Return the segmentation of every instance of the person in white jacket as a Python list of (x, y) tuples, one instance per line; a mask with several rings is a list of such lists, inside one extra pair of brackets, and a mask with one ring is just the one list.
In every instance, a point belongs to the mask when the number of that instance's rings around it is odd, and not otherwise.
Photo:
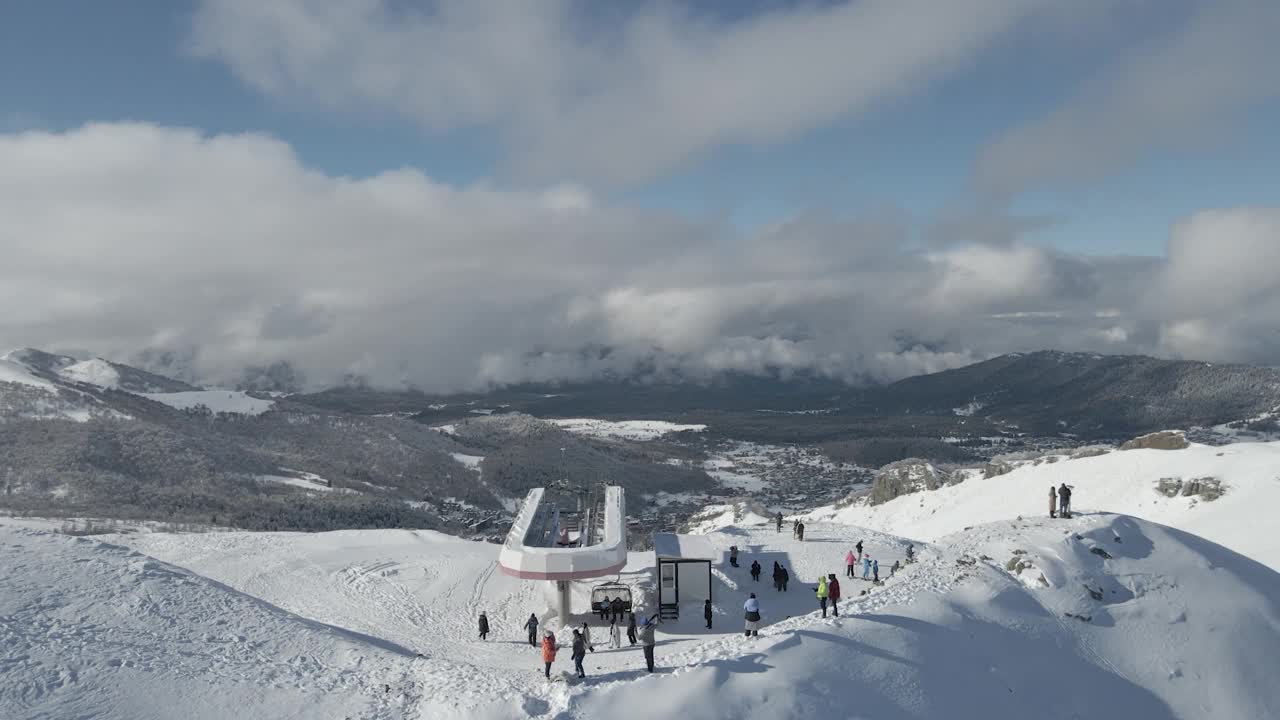
[(584, 643), (590, 652), (594, 652), (594, 646), (591, 638), (588, 624), (585, 621), (582, 625), (581, 633)]
[(617, 622), (612, 622), (609, 630), (610, 638), (610, 647), (614, 649), (621, 649), (621, 630)]
[(760, 602), (752, 592), (744, 604), (745, 628), (745, 637), (758, 636), (758, 630), (761, 618), (760, 607)]

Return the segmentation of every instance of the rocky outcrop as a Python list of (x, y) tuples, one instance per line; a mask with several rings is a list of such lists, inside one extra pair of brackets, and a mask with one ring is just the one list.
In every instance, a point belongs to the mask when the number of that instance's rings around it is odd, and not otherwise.
[(1120, 450), (1124, 451), (1142, 449), (1171, 450), (1180, 450), (1189, 447), (1189, 443), (1182, 431), (1163, 431), (1140, 436), (1121, 445)]
[(870, 495), (870, 505), (878, 505), (900, 496), (925, 490), (933, 490), (951, 483), (953, 479), (950, 473), (939, 469), (930, 462), (917, 458), (910, 458), (886, 465), (877, 472)]
[(1186, 481), (1176, 478), (1163, 478), (1157, 482), (1156, 491), (1167, 497), (1196, 497), (1209, 503), (1223, 496), (1227, 490), (1220, 479), (1211, 477), (1196, 478)]

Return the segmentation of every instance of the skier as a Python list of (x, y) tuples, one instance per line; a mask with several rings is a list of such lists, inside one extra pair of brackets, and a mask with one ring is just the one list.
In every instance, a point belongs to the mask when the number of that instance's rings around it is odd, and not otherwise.
[(1059, 488), (1058, 493), (1060, 508), (1059, 517), (1069, 519), (1071, 516), (1071, 498), (1072, 492), (1069, 486), (1064, 481)]
[(489, 632), (490, 631), (488, 618), (485, 612), (480, 612), (478, 623), (479, 625), (479, 636), (481, 640), (486, 640)]
[(582, 623), (581, 634), (586, 647), (594, 654), (594, 646), (591, 638), (588, 623)]
[(735, 545), (730, 547), (730, 553), (729, 560), (731, 566), (736, 568), (739, 567), (738, 562), (738, 547)]
[(781, 512), (778, 512), (776, 518), (776, 529), (777, 533), (780, 533), (782, 528), (783, 522), (783, 516)]
[(637, 642), (637, 631), (636, 618), (634, 612), (631, 612), (628, 622), (627, 633), (630, 646), (634, 646)]
[(575, 670), (579, 678), (585, 678), (585, 672), (582, 664), (587, 651), (587, 642), (578, 630), (574, 630), (574, 637), (572, 645), (572, 658), (574, 662)]
[(615, 649), (621, 649), (621, 632), (617, 622), (611, 622), (609, 633), (610, 637), (610, 648)]
[(753, 561), (750, 570), (750, 574), (755, 582), (759, 581), (762, 569), (758, 561)]
[(706, 623), (706, 629), (712, 629), (712, 604), (710, 598), (704, 601), (704, 616)]
[(863, 555), (863, 570), (862, 579), (867, 580), (869, 577), (871, 569), (871, 558), (869, 554)]
[(879, 567), (878, 559), (872, 561), (873, 582), (879, 583), (879, 576), (878, 578)]
[(855, 557), (852, 550), (847, 553), (845, 560), (846, 560), (847, 572), (845, 577), (853, 578), (855, 575)]
[(782, 569), (778, 562), (774, 560), (773, 567), (772, 578), (773, 578), (775, 590), (780, 592), (782, 589)]
[(780, 566), (781, 574), (781, 588), (783, 592), (787, 592), (787, 586), (790, 578), (789, 571), (784, 567)]
[(828, 590), (827, 579), (825, 576), (820, 576), (818, 585), (816, 589), (816, 593), (821, 609), (823, 618), (827, 617)]
[(654, 635), (655, 629), (654, 624), (657, 614), (648, 618), (641, 619), (640, 637), (643, 647), (643, 651), (648, 671), (650, 673), (654, 672), (654, 650), (656, 642)]
[(863, 542), (864, 541), (860, 540), (856, 543), (855, 547), (857, 555), (856, 556), (856, 560), (860, 563), (863, 553)]
[(536, 615), (532, 613), (524, 626), (528, 632), (528, 636), (529, 644), (534, 647), (537, 647), (537, 635), (538, 619)]
[(803, 523), (799, 523), (797, 528), (798, 538), (796, 538), (803, 543), (804, 537), (805, 527)]
[(839, 617), (838, 608), (838, 601), (841, 595), (840, 585), (838, 580), (834, 574), (829, 574), (827, 586), (828, 588), (828, 598), (831, 604), (832, 610), (835, 617)]
[(751, 593), (749, 597), (744, 604), (745, 630), (744, 635), (748, 637), (754, 636), (758, 636), (758, 630), (761, 617), (760, 608), (760, 604), (754, 593)]
[(1056, 518), (1057, 500), (1057, 496), (1056, 489), (1052, 486), (1049, 487), (1049, 513), (1051, 518)]
[(557, 647), (555, 636), (551, 630), (546, 630), (542, 643), (542, 657), (545, 667), (545, 676), (550, 680), (550, 670), (556, 657)]

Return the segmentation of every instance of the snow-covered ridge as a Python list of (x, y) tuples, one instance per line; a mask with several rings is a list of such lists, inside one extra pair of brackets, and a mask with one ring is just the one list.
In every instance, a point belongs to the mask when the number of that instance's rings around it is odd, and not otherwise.
[(613, 421), (585, 418), (546, 420), (569, 432), (593, 437), (645, 441), (653, 440), (668, 434), (685, 431), (700, 432), (706, 429), (706, 424), (679, 424), (665, 421), (649, 420), (633, 420)]
[[(1124, 513), (1192, 532), (1280, 570), (1280, 535), (1259, 530), (1268, 521), (1262, 510), (1280, 504), (1280, 443), (1243, 443), (1219, 447), (1192, 444), (1184, 450), (1132, 450), (1034, 465), (1023, 465), (1004, 475), (989, 478), (973, 477), (962, 483), (902, 496), (875, 507), (861, 502), (845, 507), (833, 506), (812, 511), (807, 517), (878, 529), (929, 541), (977, 524), (1024, 517), (1048, 516), (1048, 489), (1065, 483), (1074, 488), (1072, 502), (1074, 508)], [(1226, 490), (1223, 497), (1208, 502), (1196, 497), (1168, 497), (1157, 491), (1161, 480), (1207, 478), (1219, 479)]]
[(161, 403), (180, 410), (187, 410), (202, 406), (215, 413), (229, 413), (255, 416), (270, 411), (274, 406), (274, 401), (253, 397), (242, 391), (220, 390), (204, 390), (172, 393), (140, 393), (142, 397)]
[(57, 370), (57, 374), (68, 381), (83, 383), (106, 389), (118, 389), (120, 385), (120, 373), (108, 362), (99, 358), (94, 358), (66, 366)]

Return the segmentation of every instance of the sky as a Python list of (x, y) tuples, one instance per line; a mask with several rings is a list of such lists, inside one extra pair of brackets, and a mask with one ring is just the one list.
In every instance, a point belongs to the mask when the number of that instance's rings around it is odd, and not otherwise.
[(904, 0), (587, 2), (583, 0), (201, 0), (111, 4), (49, 0), (0, 8), (0, 346), (33, 346), (146, 364), (207, 383), (235, 384), (248, 369), (287, 361), (317, 388), (357, 376), (381, 386), (447, 391), (525, 380), (572, 380), (643, 369), (710, 377), (721, 372), (811, 371), (856, 382), (883, 382), (1014, 352), (1045, 348), (1280, 365), (1280, 135), (1280, 4), (1264, 0)]

